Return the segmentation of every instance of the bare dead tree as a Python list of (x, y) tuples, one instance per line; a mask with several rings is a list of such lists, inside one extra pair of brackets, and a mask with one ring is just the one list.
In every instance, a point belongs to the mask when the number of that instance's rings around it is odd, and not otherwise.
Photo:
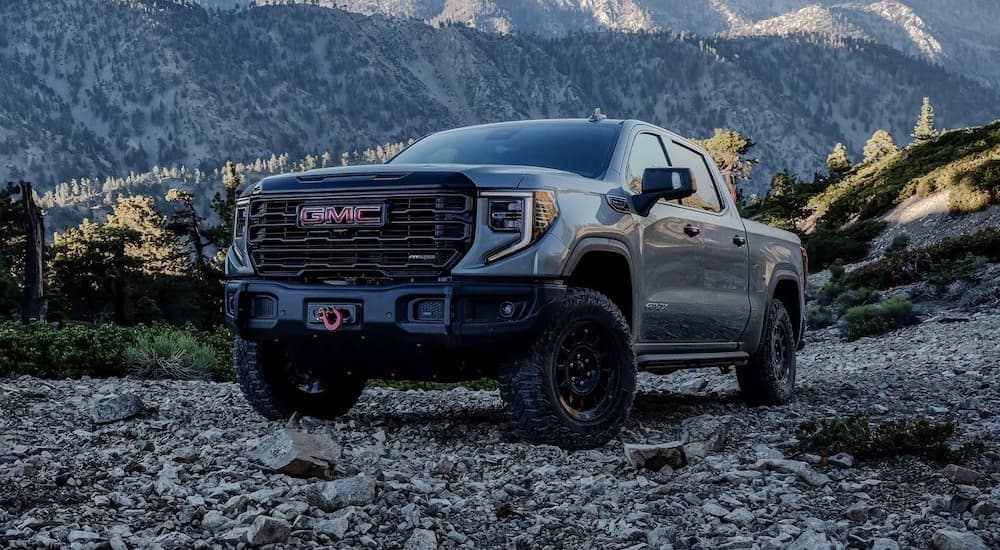
[(19, 185), (23, 207), (23, 214), (25, 241), (23, 297), (21, 314), (22, 322), (26, 324), (33, 321), (46, 320), (46, 302), (44, 292), (44, 225), (42, 212), (36, 201), (31, 182), (21, 181)]

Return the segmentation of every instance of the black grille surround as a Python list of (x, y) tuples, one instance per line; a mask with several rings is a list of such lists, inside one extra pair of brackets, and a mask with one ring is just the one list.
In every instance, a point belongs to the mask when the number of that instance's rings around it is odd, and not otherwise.
[[(450, 271), (470, 249), (474, 235), (475, 199), (473, 191), (447, 189), (423, 190), (402, 189), (389, 191), (332, 191), (319, 194), (290, 193), (255, 196), (250, 199), (246, 249), (257, 273), (264, 278), (310, 281), (345, 280), (354, 281), (434, 280), (450, 275)], [(323, 207), (385, 204), (386, 211), (385, 224), (379, 227), (339, 227), (335, 224), (301, 228), (298, 223), (299, 209), (304, 206)]]

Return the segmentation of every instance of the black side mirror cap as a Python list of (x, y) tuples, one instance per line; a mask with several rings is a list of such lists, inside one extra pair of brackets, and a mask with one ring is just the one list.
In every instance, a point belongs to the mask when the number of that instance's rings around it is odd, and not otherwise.
[(644, 170), (642, 182), (642, 193), (631, 196), (632, 210), (642, 216), (647, 216), (655, 203), (661, 199), (670, 200), (681, 199), (693, 195), (697, 190), (691, 170), (687, 168), (648, 168)]

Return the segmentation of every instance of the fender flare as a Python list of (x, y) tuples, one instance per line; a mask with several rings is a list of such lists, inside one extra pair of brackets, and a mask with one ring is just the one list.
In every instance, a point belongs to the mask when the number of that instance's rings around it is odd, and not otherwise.
[(592, 252), (609, 252), (618, 254), (624, 257), (628, 265), (634, 288), (635, 271), (631, 251), (625, 242), (615, 237), (592, 236), (584, 238), (577, 242), (570, 252), (562, 272), (564, 278), (570, 277), (586, 254)]

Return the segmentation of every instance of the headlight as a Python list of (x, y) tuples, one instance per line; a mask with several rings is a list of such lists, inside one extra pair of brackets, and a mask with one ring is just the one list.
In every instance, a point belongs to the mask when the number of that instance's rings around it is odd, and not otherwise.
[(525, 248), (539, 239), (558, 217), (558, 210), (553, 191), (535, 191), (533, 192), (486, 192), (482, 194), (487, 200), (489, 230), (500, 234), (509, 233), (517, 237), (486, 256), (486, 261), (491, 262), (501, 259)]
[(233, 229), (233, 235), (234, 241), (245, 236), (247, 230), (249, 207), (249, 200), (243, 200), (241, 201), (237, 201), (234, 218)]

